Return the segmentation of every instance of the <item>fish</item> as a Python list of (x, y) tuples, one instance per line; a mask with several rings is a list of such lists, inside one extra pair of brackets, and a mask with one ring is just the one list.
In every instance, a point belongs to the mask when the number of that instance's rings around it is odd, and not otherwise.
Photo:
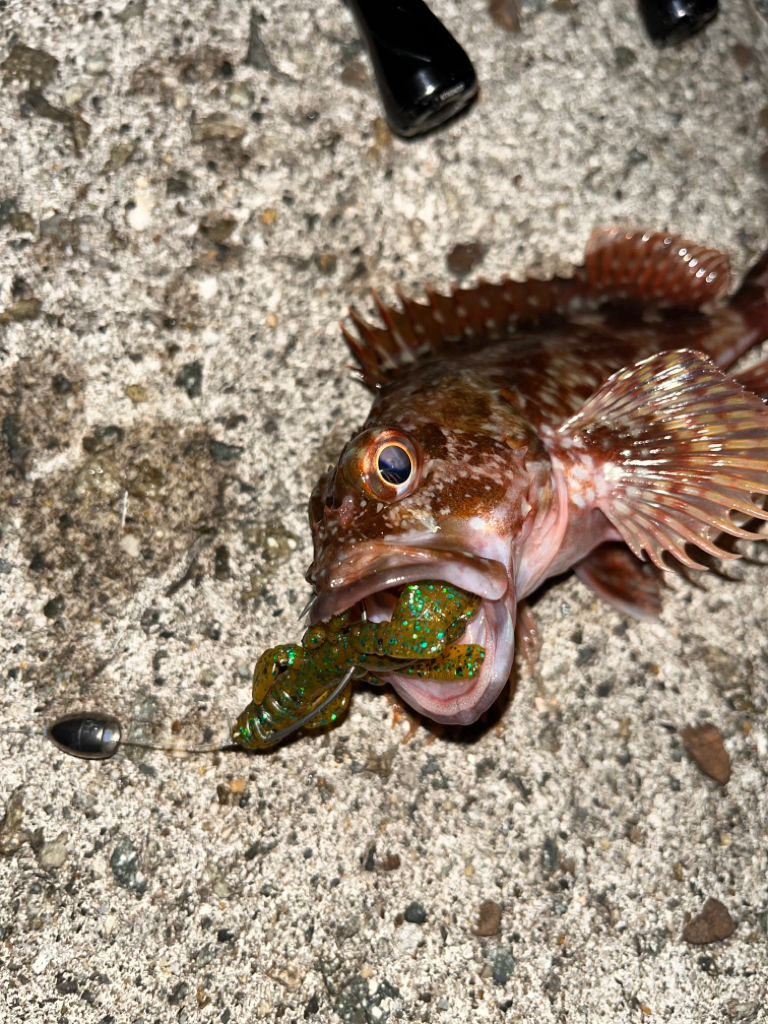
[(440, 723), (469, 725), (493, 705), (511, 674), (516, 647), (529, 640), (527, 600), (546, 579), (570, 571), (608, 603), (639, 620), (656, 618), (661, 610), (659, 571), (681, 566), (700, 569), (705, 558), (738, 558), (739, 551), (723, 537), (756, 539), (752, 523), (768, 520), (768, 359), (739, 374), (731, 368), (745, 352), (768, 337), (768, 252), (728, 299), (729, 257), (669, 233), (615, 227), (596, 231), (586, 246), (584, 261), (569, 277), (479, 284), (444, 295), (429, 289), (424, 303), (398, 292), (399, 306), (388, 305), (374, 293), (382, 323), (375, 326), (350, 309), (354, 329), (341, 325), (363, 382), (375, 397), (368, 418), (314, 488), (308, 505), (314, 555), (306, 577), (313, 588), (309, 624), (326, 623), (343, 613), (370, 623), (388, 621), (404, 587), (425, 578), (444, 582), (480, 599), (458, 643), (482, 648), (485, 658), (473, 677), (446, 680), (393, 671), (381, 675), (414, 710)]

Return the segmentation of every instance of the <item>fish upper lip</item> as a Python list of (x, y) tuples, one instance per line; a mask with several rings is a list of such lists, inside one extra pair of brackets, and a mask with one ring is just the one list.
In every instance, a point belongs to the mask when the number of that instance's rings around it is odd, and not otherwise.
[[(361, 553), (354, 553), (340, 564), (341, 572), (328, 588), (318, 592), (310, 611), (310, 622), (314, 624), (325, 621), (351, 607), (364, 598), (390, 587), (431, 578), (438, 578), (491, 601), (499, 600), (506, 594), (510, 582), (506, 567), (499, 561), (488, 559), (457, 548), (426, 548), (382, 543), (377, 545), (367, 560), (361, 560)], [(343, 572), (344, 563), (352, 563), (347, 569)]]

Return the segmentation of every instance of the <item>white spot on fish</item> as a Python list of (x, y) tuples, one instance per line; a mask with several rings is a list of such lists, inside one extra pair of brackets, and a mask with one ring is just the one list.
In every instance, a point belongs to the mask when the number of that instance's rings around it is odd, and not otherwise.
[(428, 513), (420, 513), (414, 516), (430, 533), (437, 533), (440, 529), (433, 516)]

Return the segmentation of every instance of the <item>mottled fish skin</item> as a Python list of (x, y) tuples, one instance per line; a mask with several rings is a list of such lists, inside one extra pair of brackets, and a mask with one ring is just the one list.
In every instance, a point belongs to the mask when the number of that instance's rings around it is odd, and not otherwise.
[[(637, 558), (646, 556), (663, 569), (665, 552), (693, 565), (685, 544), (719, 555), (715, 541), (722, 530), (741, 536), (730, 511), (768, 518), (751, 496), (768, 494), (768, 416), (765, 365), (731, 379), (722, 370), (768, 334), (768, 258), (762, 258), (730, 302), (719, 299), (728, 279), (727, 257), (668, 235), (612, 228), (591, 238), (584, 263), (570, 279), (482, 284), (447, 297), (428, 292), (428, 306), (402, 297), (402, 311), (378, 303), (385, 327), (370, 326), (353, 313), (359, 336), (343, 332), (376, 399), (362, 431), (345, 446), (337, 465), (320, 479), (309, 503), (315, 555), (307, 577), (317, 593), (310, 619), (318, 623), (361, 601), (369, 617), (387, 617), (386, 589), (428, 577), (444, 579), (484, 599), (461, 642), (485, 646), (486, 659), (479, 677), (458, 684), (389, 676), (403, 699), (436, 721), (469, 724), (494, 702), (512, 668), (517, 605), (545, 579), (575, 566), (581, 579), (622, 610), (646, 618), (659, 613), (658, 590)], [(406, 467), (390, 468), (392, 450)]]

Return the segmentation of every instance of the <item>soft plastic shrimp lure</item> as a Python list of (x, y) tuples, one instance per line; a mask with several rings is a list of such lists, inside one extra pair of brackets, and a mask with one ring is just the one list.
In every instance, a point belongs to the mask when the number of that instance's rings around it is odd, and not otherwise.
[[(307, 630), (300, 645), (286, 645), (267, 650), (260, 658), (254, 671), (252, 700), (232, 731), (232, 741), (243, 748), (267, 749), (301, 728), (315, 729), (334, 722), (348, 706), (352, 680), (382, 681), (377, 677), (390, 671), (444, 681), (475, 678), (486, 654), (482, 646), (456, 644), (480, 605), (480, 598), (440, 581), (424, 581), (405, 586), (395, 605), (390, 622), (359, 621), (351, 624), (349, 611)], [(60, 750), (74, 757), (102, 760), (112, 757), (121, 745), (197, 753), (229, 749), (217, 744), (182, 748), (177, 745), (158, 746), (129, 738), (118, 718), (99, 710), (70, 712), (47, 727), (44, 734)]]
[(242, 747), (263, 749), (274, 745), (299, 728), (317, 729), (336, 720), (348, 706), (352, 680), (377, 681), (376, 676), (390, 671), (449, 681), (475, 677), (486, 654), (481, 646), (456, 644), (481, 603), (478, 597), (443, 582), (430, 580), (407, 585), (399, 596), (390, 621), (349, 623), (349, 611), (307, 630), (300, 645), (285, 645), (269, 649), (261, 656), (254, 671), (252, 700), (237, 720), (232, 739)]

